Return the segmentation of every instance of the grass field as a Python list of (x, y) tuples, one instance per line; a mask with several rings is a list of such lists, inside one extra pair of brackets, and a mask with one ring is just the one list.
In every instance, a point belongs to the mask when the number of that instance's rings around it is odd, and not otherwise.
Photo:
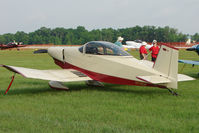
[[(26, 79), (17, 74), (15, 80), (10, 90), (7, 95), (3, 95), (10, 81), (10, 78), (13, 74), (5, 69), (0, 67), (0, 132), (26, 132), (48, 132), (81, 132), (86, 133), (105, 132), (103, 133), (118, 132), (126, 133), (134, 132), (136, 133), (167, 132), (171, 133), (176, 132), (183, 133), (194, 132), (199, 133), (199, 79), (197, 73), (199, 72), (198, 65), (193, 68), (188, 64), (184, 69), (182, 73), (186, 74), (195, 78), (195, 81), (183, 82), (178, 83), (180, 89), (176, 91), (180, 94), (177, 97), (172, 95), (166, 90), (158, 88), (130, 86), (124, 86), (105, 84), (105, 88), (90, 87), (86, 86), (84, 82), (70, 83), (65, 84), (70, 88), (70, 91), (58, 91), (51, 89), (48, 85), (48, 81)], [(12, 50), (14, 51), (0, 51), (0, 64), (26, 67), (40, 69), (55, 69), (59, 67), (54, 64), (52, 59), (46, 54), (41, 54), (33, 55), (31, 50), (19, 51)], [(188, 52), (184, 50), (181, 50), (179, 55), (180, 59), (187, 59), (198, 60), (197, 54), (193, 52)], [(132, 54), (136, 57), (138, 57), (138, 52), (133, 50)], [(181, 69), (183, 64), (179, 64), (179, 72)]]

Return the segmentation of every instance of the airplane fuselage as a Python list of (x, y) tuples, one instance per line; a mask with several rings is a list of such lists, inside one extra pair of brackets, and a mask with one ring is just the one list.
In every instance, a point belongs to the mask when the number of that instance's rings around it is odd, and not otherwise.
[(0, 45), (0, 49), (4, 50), (7, 49), (17, 48), (21, 47), (25, 47), (25, 45), (17, 45), (15, 44), (5, 45), (1, 44), (3, 45)]
[(80, 52), (78, 47), (67, 47), (63, 48), (57, 47), (53, 47), (55, 48), (50, 48), (48, 49), (48, 53), (52, 56), (56, 64), (60, 66), (61, 68), (66, 69), (71, 69), (71, 68), (79, 71), (85, 74), (94, 80), (96, 80), (102, 82), (116, 84), (129, 85), (146, 86), (165, 87), (161, 85), (156, 85), (144, 82), (140, 80), (135, 76), (138, 75), (142, 76), (151, 75), (160, 75), (162, 74), (158, 72), (152, 68), (153, 63), (148, 61), (142, 61), (138, 60), (132, 56), (128, 56), (100, 55), (88, 54)]

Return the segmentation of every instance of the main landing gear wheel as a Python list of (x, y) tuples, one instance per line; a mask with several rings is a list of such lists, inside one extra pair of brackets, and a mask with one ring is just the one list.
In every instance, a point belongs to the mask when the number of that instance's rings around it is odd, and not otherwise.
[(69, 90), (69, 88), (65, 86), (60, 82), (56, 81), (51, 81), (48, 83), (51, 88), (58, 90)]
[(101, 82), (94, 80), (87, 80), (86, 83), (86, 85), (91, 86), (104, 87), (104, 86)]

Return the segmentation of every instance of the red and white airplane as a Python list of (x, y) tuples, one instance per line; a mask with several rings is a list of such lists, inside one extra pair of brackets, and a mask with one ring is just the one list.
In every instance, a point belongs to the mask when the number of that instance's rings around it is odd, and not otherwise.
[[(177, 95), (173, 89), (178, 89), (178, 81), (195, 80), (188, 76), (182, 74), (178, 74), (178, 49), (166, 45), (162, 45), (155, 64), (153, 62), (145, 60), (138, 60), (128, 53), (121, 48), (112, 43), (103, 41), (93, 41), (87, 43), (80, 47), (51, 47), (46, 50), (41, 50), (37, 51), (38, 53), (47, 52), (53, 58), (55, 63), (63, 69), (57, 70), (39, 70), (13, 66), (1, 65), (0, 66), (4, 67), (13, 72), (21, 75), (26, 78), (32, 78), (45, 80), (49, 80), (50, 87), (57, 89), (69, 89), (61, 84), (61, 82), (86, 81), (88, 85), (93, 85), (102, 86), (102, 82), (114, 84), (127, 85), (146, 86), (164, 88), (169, 90), (172, 94)], [(7, 93), (14, 79), (14, 75), (12, 80), (6, 92)]]
[(6, 44), (0, 44), (0, 49), (3, 50), (8, 49), (17, 48), (19, 50), (20, 47), (24, 47), (27, 45), (18, 44), (18, 43), (14, 41), (15, 42), (11, 42), (5, 45)]

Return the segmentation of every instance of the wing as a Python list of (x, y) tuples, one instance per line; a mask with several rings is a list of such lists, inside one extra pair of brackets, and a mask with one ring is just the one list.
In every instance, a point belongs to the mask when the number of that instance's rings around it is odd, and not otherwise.
[(139, 49), (141, 45), (142, 44), (137, 43), (133, 41), (126, 41), (126, 44), (128, 44), (124, 47), (129, 48), (131, 48), (129, 49), (134, 48)]
[(195, 65), (199, 65), (199, 61), (186, 60), (178, 60), (178, 62), (182, 63)]
[(131, 49), (138, 48), (140, 47), (126, 45), (123, 45), (124, 49), (125, 48)]
[(0, 67), (3, 67), (11, 71), (19, 74), (26, 78), (31, 78), (35, 79), (48, 80), (64, 82), (81, 81), (93, 80), (90, 78), (86, 75), (78, 71), (71, 69), (52, 70), (43, 70), (31, 69), (22, 67), (18, 67), (5, 65), (0, 65)]
[[(138, 49), (143, 45), (139, 43), (135, 44), (131, 44), (123, 45), (124, 48), (133, 49), (133, 48)], [(147, 43), (146, 48), (147, 49), (148, 49), (152, 47), (152, 45), (148, 45)]]
[(3, 49), (9, 48), (9, 47), (5, 45), (1, 45), (0, 48)]
[(146, 48), (146, 49), (150, 49), (153, 45), (148, 45), (147, 43)]

